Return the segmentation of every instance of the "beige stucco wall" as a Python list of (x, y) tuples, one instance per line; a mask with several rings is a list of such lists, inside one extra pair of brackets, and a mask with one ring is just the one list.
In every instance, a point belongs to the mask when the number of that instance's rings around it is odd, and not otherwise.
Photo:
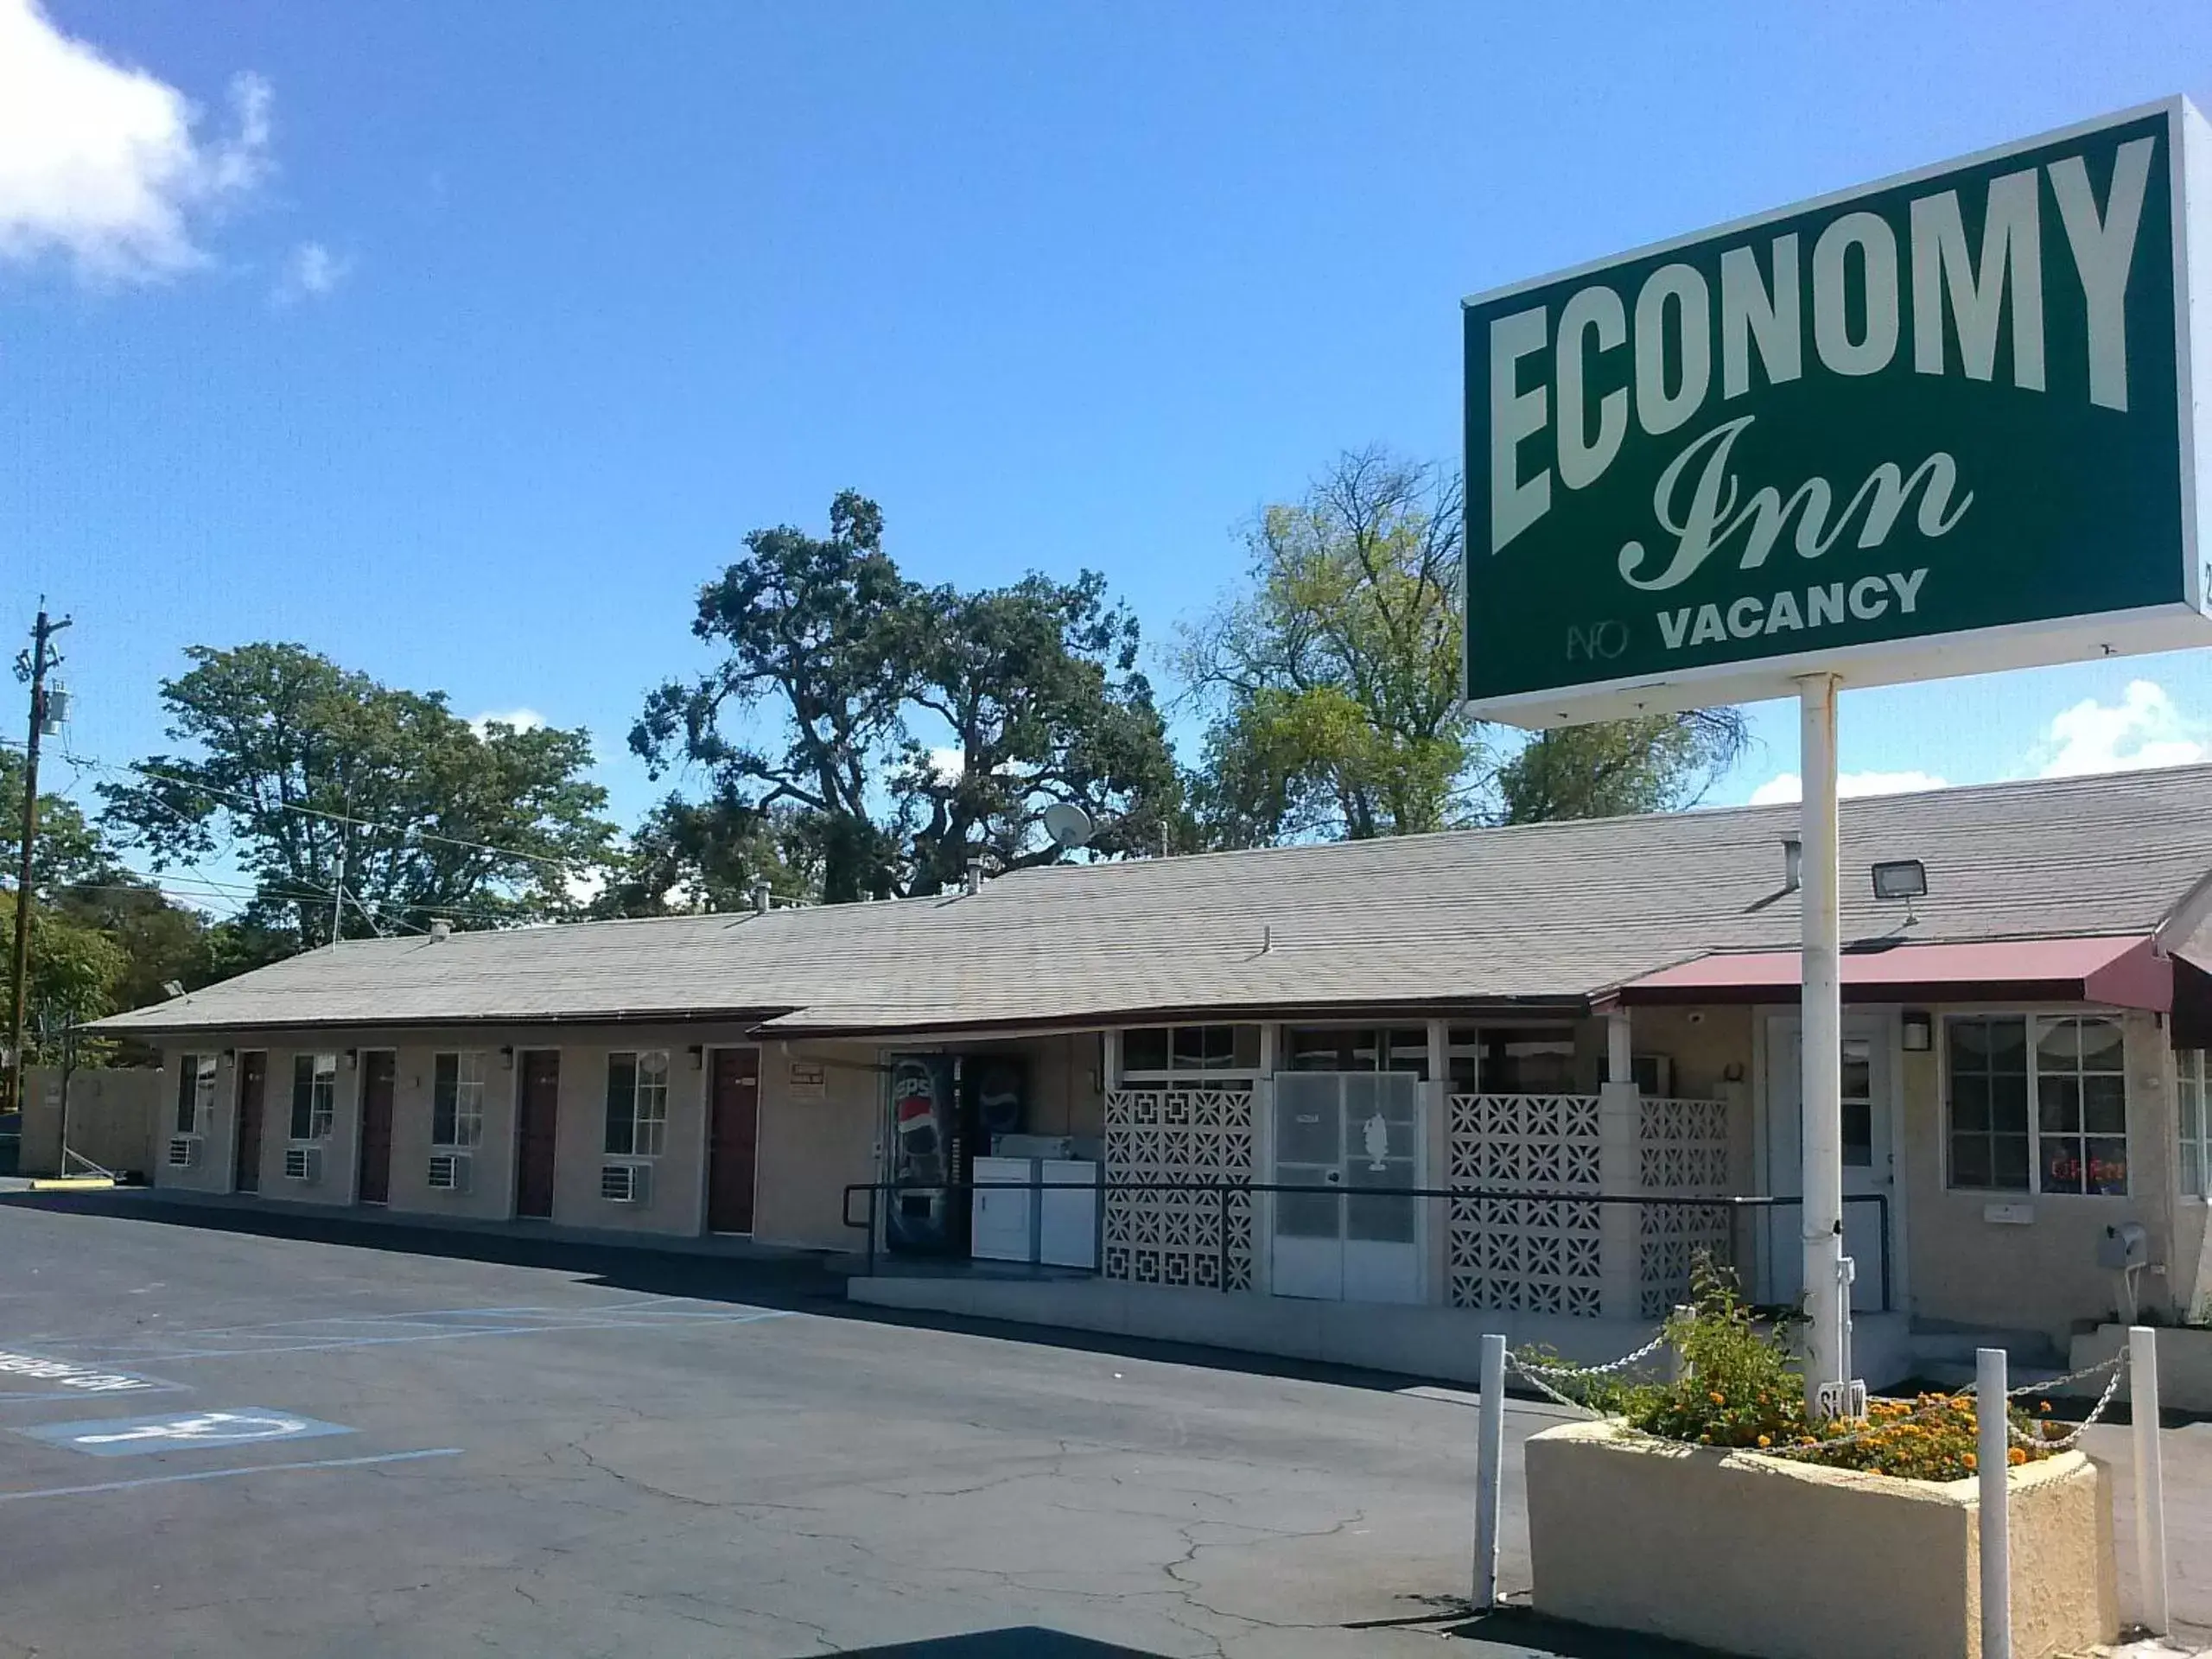
[[(67, 1121), (69, 1149), (110, 1171), (147, 1173), (161, 1153), (156, 1124), (164, 1084), (174, 1090), (173, 1075), (148, 1067), (78, 1069), (70, 1077)], [(27, 1077), (19, 1168), (26, 1174), (60, 1173), (62, 1151), (62, 1073), (59, 1068), (30, 1067)]]
[[(866, 1234), (842, 1225), (842, 1191), (847, 1184), (876, 1180), (885, 1108), (881, 1055), (874, 1045), (812, 1043), (769, 1046), (764, 1052), (755, 1237), (763, 1242), (843, 1250), (865, 1249)], [(822, 1096), (795, 1096), (790, 1083), (793, 1064), (821, 1069)]]
[[(1544, 1432), (1526, 1445), (1526, 1484), (1535, 1607), (1551, 1616), (1779, 1659), (1934, 1659), (1979, 1654), (1978, 1483), (1921, 1483), (1630, 1438), (1611, 1424), (1580, 1423)], [(2009, 1499), (2013, 1653), (2020, 1659), (2076, 1652), (2117, 1633), (2119, 1608), (2107, 1493), (2100, 1470), (2077, 1452), (2012, 1471)]]
[[(702, 1226), (705, 1165), (706, 1050), (721, 1046), (751, 1046), (739, 1027), (668, 1025), (634, 1027), (489, 1027), (442, 1032), (435, 1029), (209, 1033), (165, 1051), (164, 1079), (172, 1079), (179, 1052), (230, 1051), (219, 1068), (215, 1109), (205, 1127), (202, 1160), (194, 1170), (155, 1169), (157, 1185), (213, 1192), (230, 1192), (237, 1116), (237, 1052), (263, 1048), (269, 1058), (260, 1166), (262, 1197), (346, 1206), (354, 1202), (363, 1055), (374, 1049), (392, 1049), (396, 1057), (390, 1209), (430, 1217), (507, 1218), (513, 1211), (519, 1061), (501, 1052), (556, 1049), (561, 1056), (554, 1221), (566, 1226), (692, 1236)], [(663, 1153), (654, 1160), (648, 1200), (632, 1205), (599, 1198), (604, 1142), (607, 1055), (614, 1050), (667, 1050), (669, 1097)], [(469, 1192), (431, 1192), (427, 1184), (434, 1055), (455, 1049), (482, 1052), (486, 1083), (482, 1141), (474, 1154)], [(283, 1153), (289, 1143), (292, 1056), (318, 1051), (340, 1056), (333, 1128), (325, 1143), (323, 1179), (310, 1186), (283, 1179)]]
[[(2108, 1318), (2118, 1304), (2115, 1275), (2097, 1264), (2097, 1248), (2107, 1227), (2125, 1221), (2140, 1221), (2151, 1233), (2153, 1262), (2171, 1259), (2175, 1128), (2164, 1033), (2148, 1014), (2126, 1017), (2130, 1192), (2126, 1197), (1950, 1191), (1945, 1185), (1942, 1014), (1977, 1010), (1961, 1006), (1939, 1008), (1936, 1049), (1900, 1056), (1900, 1094), (1904, 1116), (1904, 1177), (1910, 1218), (1912, 1312), (1925, 1318), (2045, 1332), (2063, 1346), (2078, 1324)], [(1989, 1221), (1984, 1211), (1994, 1205), (2024, 1206), (2033, 1220), (2024, 1224)], [(2144, 1276), (2145, 1300), (2164, 1300), (2162, 1281)]]

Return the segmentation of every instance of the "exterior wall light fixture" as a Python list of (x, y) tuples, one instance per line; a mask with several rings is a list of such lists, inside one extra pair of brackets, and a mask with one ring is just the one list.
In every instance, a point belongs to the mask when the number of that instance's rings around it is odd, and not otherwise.
[(1932, 1051), (1934, 1030), (1932, 1015), (1926, 1011), (1905, 1011), (1901, 1017), (1901, 1046), (1906, 1052), (1924, 1052)]

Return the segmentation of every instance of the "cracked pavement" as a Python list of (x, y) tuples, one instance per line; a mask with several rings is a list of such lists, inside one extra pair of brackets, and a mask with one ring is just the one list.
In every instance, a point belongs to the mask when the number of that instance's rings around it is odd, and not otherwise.
[[(1470, 1573), (1475, 1416), (1464, 1400), (1402, 1392), (1387, 1382), (1235, 1370), (1186, 1351), (1109, 1351), (855, 1313), (818, 1268), (188, 1211), (119, 1195), (101, 1203), (0, 1203), (0, 1348), (142, 1373), (186, 1390), (36, 1402), (0, 1395), (0, 1522), (11, 1571), (0, 1654), (730, 1656), (775, 1658), (1033, 1626), (1160, 1656), (1263, 1659), (1413, 1655), (1458, 1659), (1537, 1650), (1444, 1635)], [(324, 1440), (95, 1459), (8, 1432), (41, 1422), (245, 1403), (327, 1419), (355, 1432)], [(1503, 1582), (1525, 1586), (1517, 1441), (1556, 1418), (1516, 1403), (1510, 1412)], [(270, 1465), (448, 1447), (460, 1455), (282, 1473)], [(20, 1496), (111, 1481), (151, 1483), (77, 1495)], [(259, 1472), (192, 1482), (171, 1476), (239, 1466)]]

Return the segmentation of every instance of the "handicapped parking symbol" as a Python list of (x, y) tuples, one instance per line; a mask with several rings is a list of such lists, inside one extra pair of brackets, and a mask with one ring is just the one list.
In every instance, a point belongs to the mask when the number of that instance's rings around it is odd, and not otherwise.
[(27, 1427), (16, 1431), (31, 1438), (100, 1457), (280, 1441), (349, 1433), (345, 1427), (265, 1408), (241, 1407), (233, 1408), (168, 1414), (132, 1419), (83, 1421)]
[(293, 1437), (307, 1426), (306, 1420), (255, 1413), (209, 1412), (162, 1421), (144, 1423), (119, 1432), (82, 1434), (73, 1437), (73, 1443), (86, 1447), (150, 1439), (166, 1439), (205, 1443), (229, 1443)]

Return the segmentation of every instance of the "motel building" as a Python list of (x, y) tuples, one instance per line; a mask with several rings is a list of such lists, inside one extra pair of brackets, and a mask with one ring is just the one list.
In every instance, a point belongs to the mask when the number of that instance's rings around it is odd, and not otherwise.
[[(1481, 1330), (1596, 1361), (1634, 1349), (1685, 1293), (1697, 1250), (1731, 1261), (1762, 1302), (1799, 1296), (1796, 808), (1783, 805), (1025, 870), (957, 893), (892, 902), (349, 941), (95, 1026), (157, 1045), (165, 1068), (154, 1185), (172, 1197), (693, 1249), (786, 1246), (852, 1254), (854, 1297), (1454, 1376), (1470, 1375)], [(1842, 809), (1845, 1183), (1857, 1371), (1879, 1387), (2001, 1334), (2024, 1361), (2056, 1360), (2074, 1332), (2134, 1308), (2185, 1314), (2212, 1294), (2204, 1260), (2212, 1157), (2212, 767), (1852, 800)]]

